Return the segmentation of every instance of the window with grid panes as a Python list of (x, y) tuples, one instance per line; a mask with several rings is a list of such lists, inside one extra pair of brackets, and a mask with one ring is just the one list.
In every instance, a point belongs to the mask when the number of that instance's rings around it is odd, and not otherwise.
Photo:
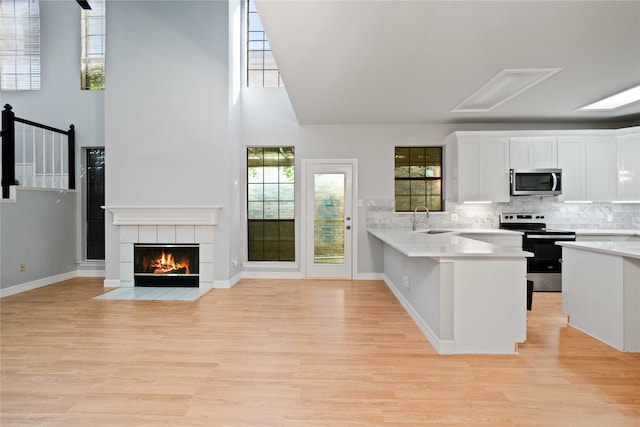
[(105, 19), (105, 0), (91, 0), (91, 10), (81, 10), (81, 90), (104, 90), (105, 86), (105, 30), (106, 26)]
[(248, 234), (248, 261), (295, 261), (295, 212), (294, 147), (249, 147), (247, 151), (247, 200)]
[(264, 30), (257, 10), (253, 0), (247, 0), (247, 87), (285, 87), (271, 49), (269, 41)]
[(40, 90), (40, 25), (39, 0), (1, 0), (0, 5), (0, 90), (5, 91)]
[(443, 211), (442, 184), (442, 161), (443, 147), (395, 147), (395, 163), (394, 167), (395, 179), (395, 212), (411, 212), (420, 206), (425, 206), (431, 211)]

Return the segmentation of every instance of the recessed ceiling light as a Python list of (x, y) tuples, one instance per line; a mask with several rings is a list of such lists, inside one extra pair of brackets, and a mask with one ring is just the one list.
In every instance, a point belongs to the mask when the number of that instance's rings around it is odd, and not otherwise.
[(640, 85), (608, 97), (596, 102), (580, 108), (577, 110), (604, 110), (613, 109), (635, 102), (640, 101)]
[(561, 68), (546, 68), (544, 69), (506, 69), (500, 72), (467, 98), (454, 108), (450, 112), (485, 112), (490, 111), (523, 92), (540, 83), (554, 74), (561, 70)]

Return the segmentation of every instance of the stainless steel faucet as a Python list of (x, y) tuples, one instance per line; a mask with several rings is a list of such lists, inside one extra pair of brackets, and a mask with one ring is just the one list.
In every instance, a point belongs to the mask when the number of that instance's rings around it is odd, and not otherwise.
[(430, 214), (430, 213), (427, 207), (425, 206), (419, 206), (415, 208), (413, 216), (413, 231), (416, 231), (417, 229), (417, 225), (416, 216), (419, 209), (424, 209), (426, 214), (426, 217), (429, 218)]

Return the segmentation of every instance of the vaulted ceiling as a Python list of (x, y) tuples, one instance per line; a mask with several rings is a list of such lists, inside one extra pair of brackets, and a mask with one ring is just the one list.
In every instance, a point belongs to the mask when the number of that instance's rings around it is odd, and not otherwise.
[[(392, 124), (512, 122), (640, 122), (640, 102), (613, 110), (587, 112), (576, 109), (604, 97), (640, 84), (640, 1), (502, 1), (352, 0), (256, 0), (256, 5), (285, 83), (288, 95), (300, 124)], [(525, 68), (562, 68), (555, 75), (489, 112), (453, 113), (452, 109), (503, 69), (521, 69)]]

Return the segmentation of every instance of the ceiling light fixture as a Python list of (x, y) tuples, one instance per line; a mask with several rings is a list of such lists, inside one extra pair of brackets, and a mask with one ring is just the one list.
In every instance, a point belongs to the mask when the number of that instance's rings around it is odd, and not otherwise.
[(639, 85), (618, 93), (593, 103), (580, 108), (577, 110), (605, 110), (614, 109), (635, 102), (640, 101), (640, 85)]
[(561, 70), (561, 68), (545, 68), (543, 69), (506, 69), (500, 72), (492, 78), (485, 84), (450, 111), (452, 112), (485, 112), (490, 111), (511, 99), (545, 80)]

